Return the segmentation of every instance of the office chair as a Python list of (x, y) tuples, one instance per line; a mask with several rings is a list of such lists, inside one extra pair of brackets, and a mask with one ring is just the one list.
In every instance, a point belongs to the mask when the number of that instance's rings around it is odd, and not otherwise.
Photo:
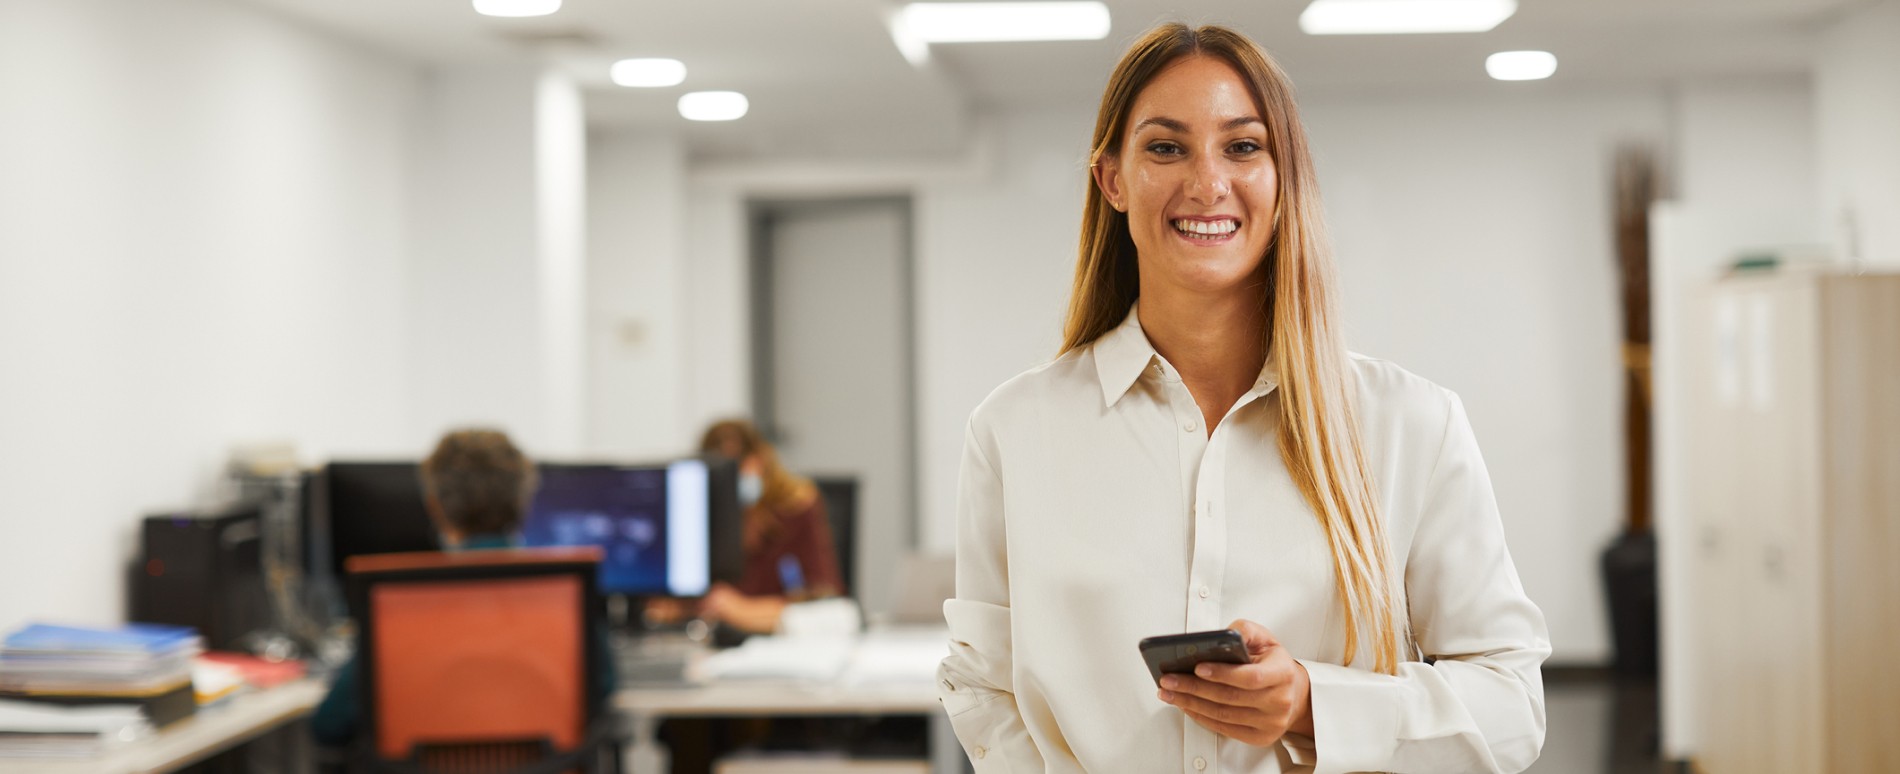
[(858, 480), (855, 476), (814, 476), (812, 479), (825, 503), (829, 524), (842, 581), (847, 595), (857, 599), (859, 590), (856, 584), (856, 542), (855, 527), (857, 518)]
[(543, 774), (611, 768), (610, 719), (589, 690), (598, 678), (595, 665), (601, 663), (596, 575), (600, 552), (594, 548), (412, 553), (358, 556), (348, 559), (350, 592), (360, 616), (359, 695), (363, 697), (365, 741), (355, 757), (358, 769), (411, 774), (464, 774), (496, 772)]

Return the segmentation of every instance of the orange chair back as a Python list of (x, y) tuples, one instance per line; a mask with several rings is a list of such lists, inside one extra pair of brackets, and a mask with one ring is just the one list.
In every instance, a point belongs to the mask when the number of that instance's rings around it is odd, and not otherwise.
[(410, 760), (428, 746), (466, 744), (529, 744), (544, 740), (556, 750), (572, 749), (583, 741), (592, 718), (588, 668), (596, 594), (594, 585), (598, 551), (557, 549), (383, 555), (351, 558), (349, 570), (364, 605), (362, 669), (376, 754), (386, 760)]

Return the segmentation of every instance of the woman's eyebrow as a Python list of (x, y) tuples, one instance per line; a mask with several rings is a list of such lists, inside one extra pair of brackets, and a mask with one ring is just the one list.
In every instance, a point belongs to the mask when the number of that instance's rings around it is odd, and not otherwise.
[(1172, 131), (1185, 133), (1187, 129), (1185, 124), (1177, 120), (1164, 117), (1153, 117), (1142, 120), (1135, 126), (1132, 133), (1138, 132), (1150, 125), (1160, 126)]
[[(1189, 128), (1182, 122), (1168, 117), (1149, 117), (1136, 124), (1131, 133), (1137, 133), (1150, 125), (1159, 126), (1172, 131), (1186, 133)], [(1221, 130), (1226, 131), (1250, 124), (1258, 124), (1265, 127), (1264, 121), (1256, 116), (1244, 116), (1227, 120), (1221, 126)]]

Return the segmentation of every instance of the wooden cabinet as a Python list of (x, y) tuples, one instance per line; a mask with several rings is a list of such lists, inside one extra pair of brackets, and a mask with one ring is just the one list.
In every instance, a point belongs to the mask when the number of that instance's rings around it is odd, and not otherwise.
[(1722, 279), (1695, 298), (1684, 330), (1685, 378), (1694, 569), (1692, 597), (1697, 634), (1699, 762), (1707, 773), (1900, 771), (1900, 275), (1788, 274)]

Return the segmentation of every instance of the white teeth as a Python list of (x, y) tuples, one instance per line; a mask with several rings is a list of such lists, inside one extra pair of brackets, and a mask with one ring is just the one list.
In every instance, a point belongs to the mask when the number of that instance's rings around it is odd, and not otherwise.
[(1224, 219), (1217, 221), (1198, 221), (1182, 219), (1173, 222), (1174, 227), (1178, 230), (1187, 233), (1202, 235), (1223, 235), (1232, 233), (1238, 229), (1238, 222), (1231, 219)]

